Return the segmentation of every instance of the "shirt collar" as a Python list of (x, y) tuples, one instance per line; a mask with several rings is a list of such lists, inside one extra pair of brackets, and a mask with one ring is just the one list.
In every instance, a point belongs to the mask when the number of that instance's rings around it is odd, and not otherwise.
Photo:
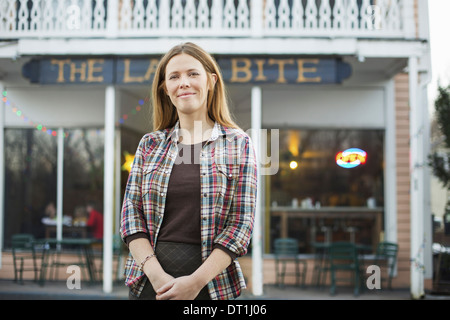
[[(228, 139), (232, 138), (233, 134), (229, 132), (222, 126), (216, 121), (212, 130), (211, 136), (209, 140), (207, 141), (213, 141), (217, 140), (219, 136), (226, 135)], [(170, 129), (169, 130), (167, 135), (166, 140), (167, 141), (172, 138), (173, 142), (177, 143), (179, 138), (179, 121), (178, 119), (174, 127)]]

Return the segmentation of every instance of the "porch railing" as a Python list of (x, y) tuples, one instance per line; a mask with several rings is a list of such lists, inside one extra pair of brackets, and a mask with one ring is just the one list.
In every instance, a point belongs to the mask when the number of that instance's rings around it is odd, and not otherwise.
[(105, 0), (0, 0), (0, 39), (29, 38), (68, 38), (79, 37), (122, 38), (139, 37), (152, 38), (189, 36), (196, 37), (349, 37), (380, 38), (415, 38), (414, 7), (414, 0)]

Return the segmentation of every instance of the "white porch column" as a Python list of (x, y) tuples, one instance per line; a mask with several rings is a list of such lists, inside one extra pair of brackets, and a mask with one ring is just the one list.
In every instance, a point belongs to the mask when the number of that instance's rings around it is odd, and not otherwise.
[[(420, 91), (421, 95), (419, 100), (422, 107), (424, 129), (423, 142), (424, 140), (423, 149), (424, 147), (423, 153), (427, 159), (428, 156), (431, 152), (431, 143), (430, 136), (431, 134), (428, 105), (429, 107), (428, 94), (428, 85), (430, 84), (432, 76), (431, 59), (431, 53), (429, 47), (427, 51), (420, 59)], [(426, 165), (424, 167), (424, 193), (424, 232), (426, 237), (426, 241), (424, 250), (425, 270), (424, 279), (432, 279), (433, 275), (433, 265), (432, 242), (433, 233), (431, 203), (431, 195), (430, 191), (431, 187), (431, 181), (432, 171), (430, 167)], [(418, 35), (420, 39), (427, 39), (429, 45), (430, 35), (429, 8), (428, 1), (418, 1)]]
[(63, 173), (64, 163), (64, 131), (63, 127), (58, 129), (57, 152), (57, 191), (56, 208), (57, 214), (56, 212), (57, 217), (56, 236), (57, 240), (62, 240), (63, 232), (63, 177), (64, 171)]
[(105, 93), (105, 131), (104, 164), (104, 227), (103, 250), (103, 291), (106, 293), (111, 293), (113, 280), (112, 276), (113, 270), (112, 266), (113, 262), (113, 228), (114, 206), (114, 186), (115, 140), (115, 86), (107, 86)]
[(261, 126), (262, 92), (260, 87), (256, 86), (252, 88), (251, 95), (251, 118), (252, 138), (254, 145), (257, 158), (258, 181), (257, 182), (257, 196), (255, 218), (252, 241), (252, 291), (255, 296), (259, 296), (263, 294), (263, 270), (262, 247), (262, 236), (263, 224), (262, 226), (261, 193), (262, 180), (261, 171)]
[(122, 207), (121, 198), (121, 131), (116, 129), (115, 134), (115, 166), (114, 171), (115, 171), (114, 200), (114, 210), (115, 214), (114, 219), (114, 234), (119, 234), (121, 215), (121, 205)]
[(393, 242), (398, 242), (397, 231), (397, 175), (396, 152), (396, 135), (395, 102), (395, 87), (394, 80), (391, 80), (386, 86), (386, 96), (385, 100), (386, 108), (386, 128), (384, 142), (385, 140), (385, 189), (384, 191), (385, 207), (384, 219), (385, 223), (385, 240)]
[(423, 166), (424, 164), (423, 145), (423, 133), (422, 114), (418, 98), (418, 61), (417, 57), (409, 57), (409, 92), (410, 114), (410, 197), (411, 216), (410, 218), (411, 228), (410, 238), (411, 248), (410, 250), (411, 260), (410, 270), (411, 282), (410, 290), (412, 299), (419, 299), (423, 297), (424, 293), (424, 274), (423, 270), (424, 262), (424, 249), (425, 243), (424, 228), (423, 224), (424, 220), (424, 170)]
[[(5, 150), (4, 145), (4, 139), (5, 119), (6, 115), (5, 114), (5, 103), (1, 103), (0, 118), (0, 270), (2, 267), (3, 239), (4, 235), (4, 204), (5, 182), (5, 158), (4, 154)], [(5, 90), (4, 83), (0, 82), (0, 96), (2, 99), (6, 96), (2, 94)]]
[[(421, 110), (421, 116), (423, 124), (423, 131), (422, 142), (423, 140), (422, 152), (424, 156), (424, 165), (423, 169), (424, 183), (424, 201), (423, 205), (424, 211), (423, 220), (425, 240), (424, 255), (424, 259), (425, 271), (424, 275), (425, 279), (432, 279), (433, 275), (433, 258), (432, 247), (433, 229), (432, 222), (431, 199), (431, 181), (432, 171), (430, 167), (426, 164), (428, 155), (431, 154), (431, 138), (430, 117), (428, 107), (428, 86), (431, 80), (431, 71), (426, 71), (421, 74), (419, 94), (421, 94), (419, 102), (422, 107)], [(425, 59), (429, 60), (426, 64), (429, 70), (431, 70), (431, 63), (428, 54)]]

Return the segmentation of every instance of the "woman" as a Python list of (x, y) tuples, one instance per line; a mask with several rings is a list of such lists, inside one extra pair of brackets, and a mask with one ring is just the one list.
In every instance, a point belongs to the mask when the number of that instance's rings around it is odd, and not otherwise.
[(162, 58), (156, 71), (152, 89), (154, 132), (145, 135), (140, 141), (128, 180), (123, 204), (121, 224), (121, 236), (129, 246), (130, 254), (126, 267), (126, 283), (130, 289), (130, 299), (230, 299), (238, 297), (245, 286), (243, 274), (236, 258), (246, 254), (253, 228), (256, 197), (256, 160), (251, 140), (231, 119), (228, 109), (224, 85), (218, 65), (210, 55), (195, 44), (185, 43), (173, 48)]

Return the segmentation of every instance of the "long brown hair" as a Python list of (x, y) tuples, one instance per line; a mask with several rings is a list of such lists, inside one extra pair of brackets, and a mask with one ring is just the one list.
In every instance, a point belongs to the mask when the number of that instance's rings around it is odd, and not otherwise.
[(156, 71), (152, 86), (153, 123), (153, 130), (160, 130), (173, 127), (178, 119), (178, 115), (176, 109), (172, 103), (165, 90), (165, 73), (168, 62), (175, 56), (183, 53), (191, 56), (196, 59), (202, 64), (208, 75), (208, 81), (212, 81), (211, 76), (213, 73), (217, 75), (217, 80), (212, 91), (208, 92), (207, 105), (207, 109), (208, 115), (211, 120), (216, 121), (223, 126), (227, 127), (238, 128), (238, 125), (232, 120), (228, 105), (227, 96), (223, 79), (219, 66), (213, 57), (203, 49), (194, 43), (188, 42), (177, 45), (164, 55), (160, 61)]

